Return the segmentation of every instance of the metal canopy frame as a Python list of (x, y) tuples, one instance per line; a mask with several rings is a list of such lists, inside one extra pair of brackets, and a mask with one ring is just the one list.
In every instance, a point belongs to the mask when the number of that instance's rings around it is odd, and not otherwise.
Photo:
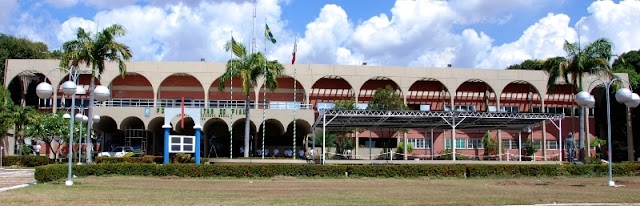
[[(537, 127), (546, 121), (557, 121), (564, 118), (564, 114), (538, 113), (516, 113), (494, 112), (467, 112), (443, 111), (392, 110), (319, 110), (319, 116), (311, 127), (315, 129), (319, 126), (323, 127), (328, 131), (352, 131), (358, 129), (377, 130), (400, 129), (452, 129), (453, 126), (457, 129), (471, 129), (482, 130), (489, 129), (520, 130)], [(327, 118), (325, 122), (323, 118)]]
[[(360, 129), (365, 129), (371, 131), (376, 131), (394, 129), (452, 129), (455, 136), (455, 129), (472, 130), (512, 130), (521, 131), (534, 128), (542, 125), (547, 121), (552, 122), (559, 132), (559, 140), (561, 146), (561, 121), (564, 117), (564, 114), (541, 113), (518, 113), (496, 112), (472, 112), (450, 111), (429, 111), (407, 110), (341, 110), (330, 109), (319, 111), (319, 116), (311, 127), (314, 132), (318, 126), (322, 126), (323, 134), (327, 131), (352, 131)], [(455, 147), (452, 147), (453, 151), (453, 160), (455, 160)], [(322, 163), (323, 165), (325, 160), (323, 155)], [(325, 150), (323, 143), (323, 154)], [(455, 139), (454, 135), (451, 139)]]

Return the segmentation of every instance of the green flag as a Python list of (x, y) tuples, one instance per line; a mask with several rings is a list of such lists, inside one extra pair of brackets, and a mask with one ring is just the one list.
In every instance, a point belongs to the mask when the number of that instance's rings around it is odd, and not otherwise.
[(265, 37), (270, 41), (275, 44), (277, 42), (270, 30), (269, 26), (266, 23), (265, 25)]

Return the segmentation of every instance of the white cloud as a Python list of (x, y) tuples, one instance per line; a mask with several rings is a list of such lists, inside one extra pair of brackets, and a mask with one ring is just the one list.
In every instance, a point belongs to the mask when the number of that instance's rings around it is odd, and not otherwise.
[(570, 18), (564, 14), (549, 14), (536, 23), (525, 30), (520, 38), (513, 42), (493, 47), (485, 58), (476, 65), (476, 67), (485, 68), (505, 68), (509, 65), (519, 63), (528, 59), (544, 59), (549, 57), (566, 55), (562, 48), (565, 40), (572, 42), (577, 36), (575, 30), (569, 26)]
[(576, 24), (581, 36), (581, 42), (590, 42), (603, 37), (607, 38), (614, 43), (614, 53), (619, 54), (632, 50), (636, 50), (640, 48), (640, 1), (634, 0), (621, 1), (619, 4), (609, 1), (598, 1), (593, 3), (588, 9), (590, 16), (584, 17)]

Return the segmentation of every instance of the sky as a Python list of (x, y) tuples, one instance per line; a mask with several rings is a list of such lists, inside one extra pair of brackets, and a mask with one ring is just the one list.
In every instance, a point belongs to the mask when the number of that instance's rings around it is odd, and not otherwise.
[[(640, 48), (640, 0), (593, 1), (587, 0), (323, 0), (219, 0), (0, 0), (0, 32), (47, 43), (51, 50), (60, 48), (63, 43), (74, 38), (78, 26), (94, 32), (112, 24), (122, 24), (128, 33), (117, 40), (130, 46), (134, 61), (198, 61), (204, 57), (206, 61), (225, 62), (230, 58), (230, 53), (224, 51), (223, 44), (232, 37), (250, 47), (252, 37), (256, 38), (256, 49), (283, 63), (290, 63), (294, 42), (297, 46), (296, 64), (326, 64), (359, 65), (366, 61), (368, 65), (428, 67), (444, 67), (449, 64), (457, 68), (501, 69), (528, 59), (540, 59), (566, 55), (562, 46), (565, 41), (587, 44), (599, 38), (607, 38), (614, 43), (614, 55)], [(265, 24), (269, 26), (278, 43), (265, 42)], [(254, 5), (257, 14), (253, 18)]]

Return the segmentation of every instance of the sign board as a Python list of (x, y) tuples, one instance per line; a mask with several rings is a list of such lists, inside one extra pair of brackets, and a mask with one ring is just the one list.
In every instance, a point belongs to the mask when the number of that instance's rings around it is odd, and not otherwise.
[(173, 135), (169, 135), (169, 152), (172, 153), (194, 153), (195, 151), (195, 136), (189, 136)]

